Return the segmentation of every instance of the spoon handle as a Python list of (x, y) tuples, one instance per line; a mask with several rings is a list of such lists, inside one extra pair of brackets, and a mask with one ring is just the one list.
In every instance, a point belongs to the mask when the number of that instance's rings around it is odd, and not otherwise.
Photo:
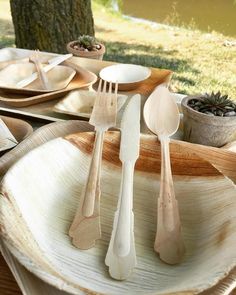
[(160, 138), (161, 144), (161, 172), (160, 193), (158, 201), (158, 210), (157, 229), (155, 242), (154, 247), (155, 251), (159, 253), (161, 259), (165, 262), (169, 264), (175, 264), (180, 262), (185, 252), (185, 249), (181, 233), (181, 226), (178, 205), (175, 195), (172, 176), (170, 160), (169, 145), (169, 138), (164, 136)]

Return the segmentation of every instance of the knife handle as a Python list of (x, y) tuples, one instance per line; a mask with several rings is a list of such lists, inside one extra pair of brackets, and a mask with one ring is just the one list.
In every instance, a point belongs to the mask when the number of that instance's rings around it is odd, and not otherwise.
[(115, 231), (113, 250), (116, 255), (120, 257), (124, 257), (128, 255), (130, 251), (131, 245), (131, 239), (130, 234), (132, 209), (133, 205), (133, 184), (134, 164), (129, 161), (123, 163), (122, 170), (122, 178), (120, 192), (118, 208), (118, 214), (117, 225)]
[(95, 202), (96, 196), (96, 192), (98, 181), (99, 174), (99, 170), (101, 163), (102, 148), (103, 146), (104, 131), (97, 131), (94, 145), (92, 157), (90, 165), (89, 172), (86, 185), (85, 190), (82, 208), (82, 213), (84, 217), (89, 217), (93, 215), (94, 211)]
[(118, 280), (124, 280), (128, 278), (137, 264), (135, 247), (134, 234), (134, 215), (132, 211), (133, 203), (133, 182), (134, 164), (130, 162), (124, 162), (122, 168), (122, 177), (119, 197), (118, 201), (117, 210), (114, 217), (113, 228), (109, 245), (105, 260), (105, 264), (109, 267), (109, 272), (111, 277)]

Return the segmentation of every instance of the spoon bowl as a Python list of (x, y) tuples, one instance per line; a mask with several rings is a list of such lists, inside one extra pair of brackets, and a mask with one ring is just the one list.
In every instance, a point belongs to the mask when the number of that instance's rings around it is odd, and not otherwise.
[[(144, 106), (144, 119), (147, 126), (151, 132), (159, 136), (162, 135), (171, 136), (176, 133), (178, 129), (180, 121), (178, 106), (174, 100), (171, 96), (168, 90), (164, 85), (160, 85), (154, 90), (147, 100)], [(162, 97), (164, 99), (158, 99)]]

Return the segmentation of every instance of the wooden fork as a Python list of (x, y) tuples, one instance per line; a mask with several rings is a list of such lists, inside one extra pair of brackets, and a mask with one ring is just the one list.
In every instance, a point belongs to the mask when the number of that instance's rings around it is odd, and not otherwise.
[(48, 90), (51, 88), (50, 85), (48, 78), (39, 59), (39, 50), (35, 50), (33, 54), (31, 54), (30, 59), (35, 65), (38, 73), (39, 78), (41, 82), (43, 89)]
[(110, 127), (114, 127), (116, 125), (117, 103), (117, 96), (118, 84), (115, 85), (114, 94), (112, 91), (112, 82), (109, 83), (109, 91), (106, 90), (107, 84), (105, 80), (102, 91), (102, 80), (100, 80), (98, 88), (97, 95), (91, 116), (89, 122), (91, 125), (95, 126), (95, 130), (96, 134), (92, 157), (91, 161), (86, 185), (83, 191), (76, 214), (69, 231), (69, 234), (72, 239), (72, 243), (77, 247), (81, 249), (88, 249), (94, 246), (97, 239), (101, 238), (100, 213), (100, 170), (101, 166), (102, 150), (104, 134)]

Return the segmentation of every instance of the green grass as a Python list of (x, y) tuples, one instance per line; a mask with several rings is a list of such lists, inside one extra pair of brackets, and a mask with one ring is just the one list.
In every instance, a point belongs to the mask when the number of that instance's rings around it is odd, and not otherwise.
[(0, 0), (0, 48), (14, 46), (14, 41), (15, 37), (14, 35), (14, 31), (11, 18), (9, 2), (8, 0)]
[[(224, 94), (228, 94), (231, 98), (236, 99), (236, 47), (224, 47), (224, 41), (230, 39), (222, 35), (214, 33), (208, 34), (197, 31), (184, 28), (169, 27), (160, 25), (154, 28), (144, 24), (138, 24), (123, 18), (119, 13), (118, 15), (92, 0), (95, 25), (96, 37), (106, 44), (107, 51), (103, 59), (120, 62), (139, 64), (151, 67), (165, 68), (170, 69), (174, 72), (171, 88), (176, 92), (187, 94), (194, 94), (202, 92), (220, 91)], [(0, 0), (0, 47), (14, 46), (14, 32), (12, 24), (8, 0)]]

